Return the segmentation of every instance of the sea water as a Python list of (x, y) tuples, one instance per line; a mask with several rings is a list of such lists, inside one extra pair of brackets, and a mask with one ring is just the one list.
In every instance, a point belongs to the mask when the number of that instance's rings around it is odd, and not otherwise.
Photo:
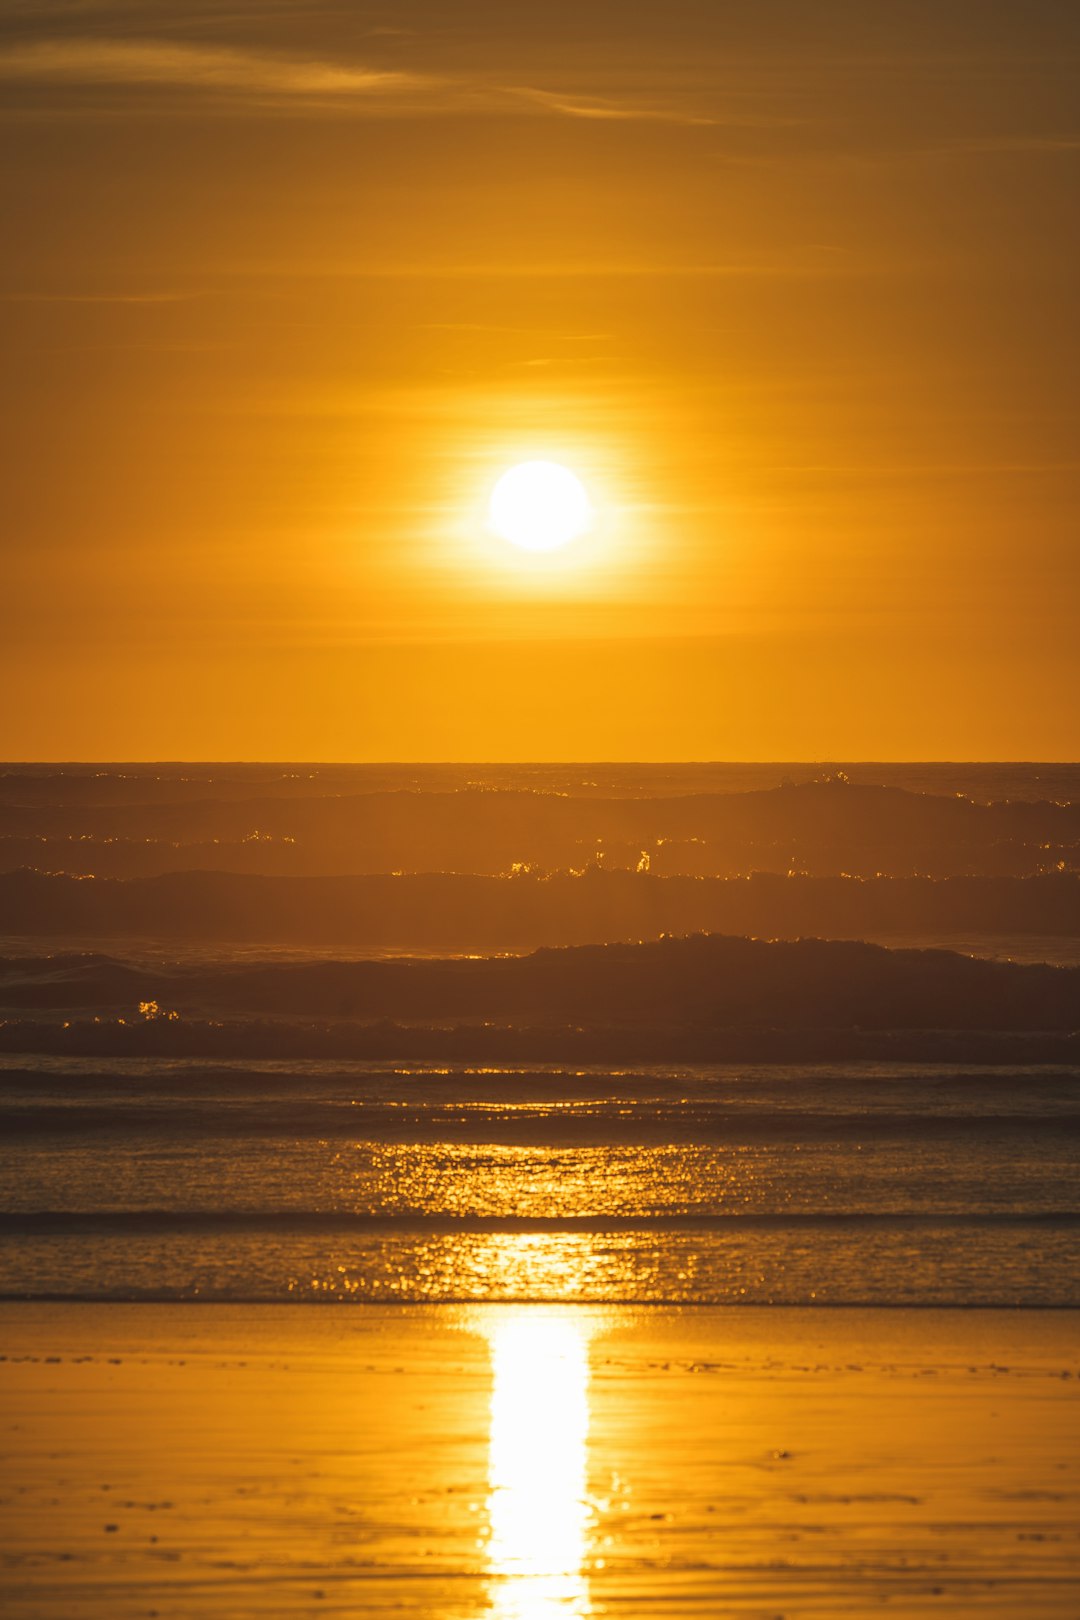
[(801, 1304), (1080, 1305), (1080, 1073), (1062, 1066), (997, 1067), (866, 1064), (495, 1070), (423, 1065), (7, 1058), (0, 1072), (4, 1142), (0, 1155), (0, 1291), (9, 1297), (343, 1301), (562, 1300)]

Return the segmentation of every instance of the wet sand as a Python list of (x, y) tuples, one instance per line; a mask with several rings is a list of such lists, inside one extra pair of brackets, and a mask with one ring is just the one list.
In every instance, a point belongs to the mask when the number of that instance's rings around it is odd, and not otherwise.
[(591, 1615), (901, 1616), (1069, 1617), (1080, 1615), (1080, 1318), (1067, 1312), (665, 1308), (184, 1306), (26, 1304), (0, 1305), (0, 1607), (10, 1620), (409, 1614), (530, 1620)]

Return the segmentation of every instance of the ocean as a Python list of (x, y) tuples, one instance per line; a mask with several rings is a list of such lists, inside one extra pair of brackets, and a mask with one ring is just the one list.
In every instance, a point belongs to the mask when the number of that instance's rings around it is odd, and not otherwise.
[(780, 765), (7, 767), (0, 781), (0, 1292), (6, 1299), (338, 1304), (517, 1302), (710, 1305), (1075, 1307), (1080, 1304), (1080, 908), (1077, 904), (1078, 765)]
[(4, 1119), (0, 1267), (7, 1296), (145, 1300), (459, 1302), (471, 1300), (794, 1304), (1080, 1305), (1080, 1073), (1050, 1065), (1017, 1070), (872, 1064), (568, 1071), (267, 1064), (117, 1061), (111, 1065), (47, 1062), (0, 1072)]

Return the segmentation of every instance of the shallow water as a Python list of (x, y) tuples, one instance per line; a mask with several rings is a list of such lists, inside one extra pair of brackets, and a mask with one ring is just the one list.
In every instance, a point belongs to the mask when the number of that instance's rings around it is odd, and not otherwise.
[(244, 1300), (680, 1300), (698, 1303), (1080, 1305), (1080, 1074), (1062, 1066), (776, 1065), (574, 1070), (268, 1063), (255, 1070), (240, 1062), (43, 1060), (0, 1066), (0, 1104), (8, 1134), (0, 1155), (0, 1290), (8, 1296)]

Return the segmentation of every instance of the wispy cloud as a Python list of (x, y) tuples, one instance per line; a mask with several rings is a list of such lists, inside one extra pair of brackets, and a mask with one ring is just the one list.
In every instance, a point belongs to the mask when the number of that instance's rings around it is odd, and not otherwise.
[(610, 340), (611, 334), (604, 332), (553, 332), (544, 327), (503, 325), (484, 322), (424, 322), (419, 325), (420, 330), (472, 333), (482, 332), (533, 337), (542, 336), (550, 340), (580, 343), (585, 342), (604, 342)]
[(511, 86), (508, 93), (524, 100), (549, 113), (577, 119), (623, 122), (630, 121), (646, 121), (688, 126), (712, 127), (729, 121), (675, 107), (654, 105), (647, 102), (623, 99), (586, 97), (524, 86)]
[(822, 254), (793, 252), (785, 257), (706, 262), (617, 260), (540, 260), (523, 263), (511, 260), (429, 261), (396, 260), (383, 263), (328, 264), (304, 261), (264, 263), (242, 261), (227, 268), (235, 277), (307, 280), (377, 281), (382, 280), (553, 280), (561, 278), (611, 280), (805, 279), (810, 280), (906, 273), (913, 267), (907, 262), (892, 261), (883, 267), (832, 252)]
[(270, 109), (337, 116), (377, 116), (468, 114), (509, 117), (547, 117), (614, 123), (653, 123), (692, 127), (771, 127), (796, 120), (758, 115), (732, 106), (704, 108), (700, 86), (694, 88), (606, 93), (508, 82), (509, 75), (499, 70), (435, 73), (173, 40), (67, 36), (26, 40), (0, 49), (0, 80), (15, 88), (46, 93), (48, 111), (87, 110), (86, 91), (111, 92), (109, 110), (146, 111), (148, 93), (154, 110), (161, 108), (161, 95), (191, 99), (204, 109), (208, 102), (234, 111)]
[(132, 292), (33, 292), (5, 291), (0, 293), (0, 302), (11, 303), (157, 305), (187, 302), (207, 296), (206, 292), (162, 291)]
[(30, 84), (149, 86), (259, 98), (347, 98), (398, 93), (431, 82), (413, 74), (237, 50), (167, 42), (96, 39), (33, 40), (0, 51), (0, 78)]

